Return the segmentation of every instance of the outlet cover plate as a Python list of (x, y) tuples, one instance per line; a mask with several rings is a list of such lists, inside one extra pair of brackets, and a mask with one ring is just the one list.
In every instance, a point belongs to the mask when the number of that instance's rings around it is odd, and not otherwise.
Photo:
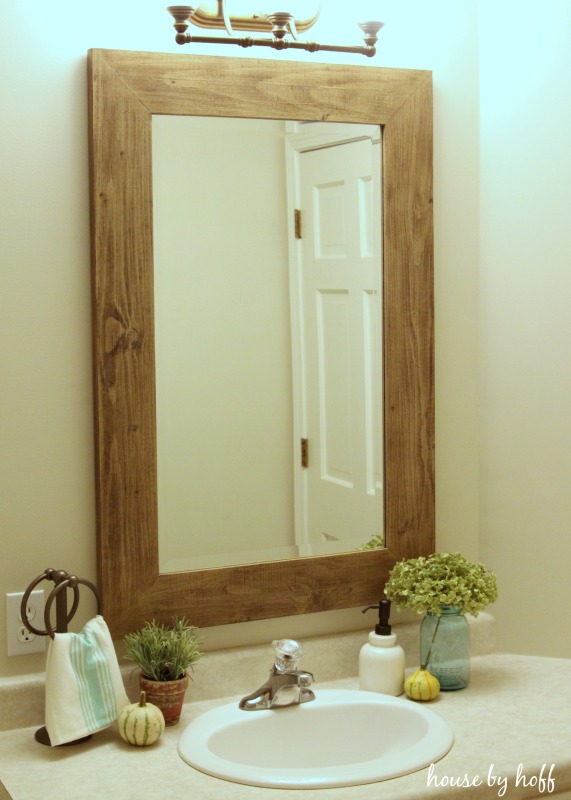
[[(20, 614), (21, 601), (24, 593), (6, 593), (7, 648), (8, 656), (29, 654), (37, 652), (45, 652), (46, 637), (30, 633), (23, 624)], [(43, 623), (45, 599), (45, 594), (43, 589), (31, 591), (28, 603), (28, 620), (41, 631), (44, 627)]]

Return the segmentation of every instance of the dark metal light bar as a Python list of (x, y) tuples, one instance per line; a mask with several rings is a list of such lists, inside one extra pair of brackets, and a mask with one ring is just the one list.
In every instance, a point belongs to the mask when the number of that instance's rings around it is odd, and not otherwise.
[[(302, 27), (289, 13), (281, 12), (264, 15), (273, 33), (273, 38), (243, 37), (233, 36), (232, 18), (227, 16), (224, 6), (224, 0), (219, 0), (220, 14), (216, 19), (217, 23), (211, 27), (225, 27), (229, 35), (225, 37), (215, 36), (194, 36), (186, 32), (193, 19), (196, 8), (189, 6), (170, 6), (167, 10), (173, 16), (176, 33), (175, 42), (180, 45), (191, 43), (224, 44), (234, 44), (246, 48), (254, 46), (270, 47), (276, 50), (301, 49), (310, 52), (322, 51), (356, 53), (371, 57), (376, 53), (377, 34), (383, 26), (383, 22), (369, 21), (358, 24), (363, 32), (365, 44), (358, 46), (324, 45), (313, 42), (300, 41), (297, 35), (298, 28)], [(307, 28), (311, 25), (302, 23)], [(288, 34), (293, 38), (287, 39)], [(241, 24), (247, 24), (242, 20)], [(315, 22), (316, 16), (311, 23)], [(204, 26), (202, 21), (199, 25)]]

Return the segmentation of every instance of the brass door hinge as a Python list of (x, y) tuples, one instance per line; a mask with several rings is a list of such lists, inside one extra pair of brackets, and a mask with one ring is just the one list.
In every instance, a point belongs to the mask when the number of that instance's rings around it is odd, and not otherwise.
[(295, 239), (302, 239), (302, 213), (300, 209), (294, 209), (294, 219)]
[(301, 464), (302, 468), (308, 468), (309, 464), (308, 439), (303, 437), (301, 440)]

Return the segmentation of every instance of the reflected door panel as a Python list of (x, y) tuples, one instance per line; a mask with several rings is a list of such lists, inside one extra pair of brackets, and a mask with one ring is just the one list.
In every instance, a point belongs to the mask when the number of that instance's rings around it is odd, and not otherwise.
[(305, 554), (333, 552), (360, 545), (382, 534), (381, 429), (381, 330), (380, 253), (381, 231), (380, 204), (374, 201), (373, 174), (380, 174), (379, 146), (368, 139), (304, 153), (300, 157), (300, 193), (304, 225), (302, 245), (307, 414), (309, 453)]

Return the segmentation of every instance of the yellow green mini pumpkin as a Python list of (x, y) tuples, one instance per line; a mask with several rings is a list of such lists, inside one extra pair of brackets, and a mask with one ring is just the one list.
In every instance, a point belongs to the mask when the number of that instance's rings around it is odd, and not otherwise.
[(404, 688), (407, 695), (414, 700), (428, 701), (433, 699), (439, 694), (440, 686), (438, 679), (427, 670), (420, 668), (407, 677), (404, 684)]
[(157, 706), (146, 702), (146, 693), (142, 690), (139, 703), (128, 704), (120, 711), (117, 722), (121, 737), (130, 744), (138, 746), (146, 746), (155, 743), (165, 730), (165, 720), (162, 712)]

